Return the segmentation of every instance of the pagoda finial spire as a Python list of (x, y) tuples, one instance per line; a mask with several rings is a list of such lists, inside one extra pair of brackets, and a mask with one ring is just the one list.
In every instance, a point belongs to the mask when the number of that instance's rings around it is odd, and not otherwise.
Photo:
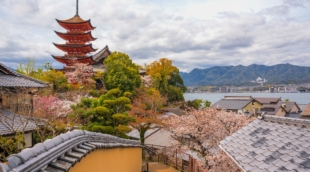
[(79, 15), (78, 12), (78, 0), (76, 0), (76, 15), (78, 16)]

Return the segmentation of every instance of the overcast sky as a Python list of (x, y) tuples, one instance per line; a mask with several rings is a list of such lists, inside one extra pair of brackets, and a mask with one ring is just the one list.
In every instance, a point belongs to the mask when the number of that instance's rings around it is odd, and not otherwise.
[[(109, 0), (79, 0), (79, 14), (84, 20), (91, 19), (92, 25), (98, 27), (91, 33), (98, 38), (93, 44), (100, 49), (108, 45), (111, 51), (119, 51), (129, 54), (134, 62), (142, 65), (164, 57), (171, 59), (176, 66), (183, 72), (188, 72), (195, 68), (206, 68), (214, 66), (262, 64), (271, 65), (282, 63), (287, 63), (304, 66), (310, 66), (310, 0)], [(63, 55), (64, 53), (56, 48), (52, 43), (65, 43), (54, 32), (54, 30), (64, 32), (63, 28), (58, 25), (54, 18), (62, 20), (75, 16), (75, 0), (0, 0), (0, 21), (1, 25), (0, 42), (0, 62), (14, 68), (21, 62), (25, 62), (28, 57), (35, 57), (38, 63), (52, 63), (55, 68), (61, 68), (62, 64), (54, 60), (51, 55)]]

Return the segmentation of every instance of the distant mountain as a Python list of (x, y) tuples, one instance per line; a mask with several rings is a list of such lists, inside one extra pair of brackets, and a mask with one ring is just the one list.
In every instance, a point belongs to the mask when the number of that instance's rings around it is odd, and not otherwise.
[(181, 72), (180, 74), (183, 79), (186, 86), (203, 86), (207, 85), (212, 86), (233, 86), (250, 85), (257, 84), (250, 82), (255, 80), (259, 77), (267, 79), (267, 83), (274, 84), (304, 83), (310, 82), (310, 67), (305, 67), (297, 66), (289, 64), (280, 64), (272, 66), (259, 65), (253, 64), (254, 65), (246, 66), (239, 65), (237, 66), (217, 66), (205, 69), (194, 69), (189, 73), (185, 73)]

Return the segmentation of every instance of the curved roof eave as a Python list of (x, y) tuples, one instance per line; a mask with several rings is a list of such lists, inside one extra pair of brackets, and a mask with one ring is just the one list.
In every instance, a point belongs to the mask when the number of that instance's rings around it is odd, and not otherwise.
[(53, 138), (37, 144), (33, 147), (22, 150), (19, 154), (14, 154), (8, 157), (8, 164), (0, 164), (0, 168), (9, 171), (13, 169), (17, 171), (39, 171), (49, 166), (53, 166), (54, 160), (66, 158), (71, 154), (75, 154), (70, 163), (66, 164), (66, 169), (63, 171), (68, 171), (74, 164), (82, 159), (87, 154), (96, 149), (104, 149), (124, 147), (134, 147), (141, 148), (141, 144), (137, 141), (119, 138), (117, 137), (105, 134), (86, 131), (80, 130), (73, 130), (75, 131), (70, 131), (64, 134), (61, 134)]
[(92, 26), (91, 21), (90, 23), (91, 20), (90, 19), (82, 22), (68, 22), (61, 20), (56, 19), (56, 20), (59, 24), (63, 23), (64, 24), (80, 24), (89, 23), (87, 24), (91, 27), (90, 28), (94, 29), (97, 27)]

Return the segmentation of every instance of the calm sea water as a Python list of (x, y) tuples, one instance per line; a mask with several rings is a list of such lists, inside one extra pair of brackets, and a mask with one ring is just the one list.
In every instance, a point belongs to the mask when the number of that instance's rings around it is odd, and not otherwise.
[(282, 101), (286, 100), (284, 99), (289, 99), (290, 101), (294, 101), (298, 104), (306, 104), (310, 103), (310, 93), (185, 93), (184, 96), (185, 100), (201, 99), (210, 101), (212, 104), (223, 98), (225, 97), (223, 96), (243, 96), (262, 97), (281, 97)]

